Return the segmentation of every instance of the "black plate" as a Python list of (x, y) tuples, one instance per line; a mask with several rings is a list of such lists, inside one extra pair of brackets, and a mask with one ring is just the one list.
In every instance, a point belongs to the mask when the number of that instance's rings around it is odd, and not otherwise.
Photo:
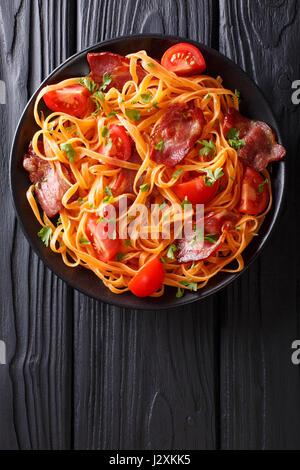
[[(75, 288), (84, 293), (102, 301), (124, 307), (138, 309), (159, 309), (175, 307), (201, 299), (216, 292), (237, 278), (240, 274), (220, 273), (209, 281), (205, 287), (196, 293), (187, 293), (180, 300), (175, 297), (175, 288), (167, 288), (164, 296), (157, 298), (138, 298), (129, 293), (117, 295), (109, 291), (93, 273), (81, 267), (75, 268), (68, 268), (63, 262), (59, 254), (52, 253), (49, 248), (45, 248), (37, 236), (40, 227), (34, 216), (28, 203), (25, 194), (29, 184), (28, 174), (23, 170), (22, 164), (23, 156), (34, 133), (37, 129), (33, 115), (34, 102), (40, 89), (46, 85), (55, 83), (67, 78), (86, 75), (90, 72), (86, 57), (87, 52), (110, 51), (123, 55), (145, 49), (152, 58), (160, 59), (167, 48), (179, 42), (190, 42), (199, 48), (203, 54), (207, 64), (207, 73), (214, 77), (221, 75), (224, 80), (224, 86), (232, 90), (239, 89), (243, 98), (241, 108), (242, 113), (254, 119), (265, 121), (274, 129), (280, 143), (281, 139), (277, 124), (273, 114), (261, 91), (247, 75), (234, 63), (218, 52), (201, 44), (178, 37), (164, 37), (157, 35), (139, 35), (106, 41), (85, 50), (73, 56), (55, 70), (42, 84), (27, 105), (20, 120), (15, 136), (11, 153), (10, 169), (11, 189), (16, 211), (23, 230), (31, 246), (44, 262), (51, 269), (61, 278)], [(274, 195), (273, 207), (266, 217), (257, 237), (253, 240), (244, 252), (245, 268), (255, 259), (269, 237), (279, 213), (283, 197), (285, 178), (285, 161), (274, 164), (272, 178), (272, 184)]]

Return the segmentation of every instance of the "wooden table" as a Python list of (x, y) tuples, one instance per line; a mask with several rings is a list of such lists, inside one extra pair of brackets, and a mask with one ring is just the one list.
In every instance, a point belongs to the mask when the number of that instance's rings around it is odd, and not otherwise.
[[(300, 107), (291, 103), (292, 82), (300, 78), (300, 3), (293, 0), (0, 0), (0, 77), (7, 85), (6, 105), (0, 104), (1, 216), (0, 339), (6, 343), (6, 365), (0, 365), (0, 449), (257, 449), (300, 448), (300, 366), (291, 364), (292, 342), (300, 337), (299, 297), (300, 267), (299, 188), (300, 159), (298, 154)], [(150, 312), (131, 311), (102, 304), (76, 292), (49, 271), (31, 250), (16, 220), (8, 187), (8, 160), (11, 143), (18, 119), (28, 99), (43, 79), (59, 64), (77, 51), (105, 39), (141, 32), (173, 34), (197, 40), (218, 49), (241, 66), (264, 91), (278, 119), (288, 151), (288, 188), (283, 215), (267, 247), (259, 258), (239, 280), (213, 297), (178, 310)]]

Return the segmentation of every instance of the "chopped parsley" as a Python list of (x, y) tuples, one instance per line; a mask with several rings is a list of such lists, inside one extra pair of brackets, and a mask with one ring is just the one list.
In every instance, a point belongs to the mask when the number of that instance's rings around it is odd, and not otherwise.
[(166, 261), (164, 257), (162, 257), (160, 258), (160, 259), (163, 265), (164, 263), (165, 265)]
[(143, 192), (147, 192), (147, 191), (149, 188), (149, 184), (147, 183), (142, 185), (141, 185), (139, 189)]
[(60, 145), (61, 150), (66, 152), (67, 157), (70, 162), (73, 163), (76, 155), (77, 155), (77, 153), (74, 148), (73, 148), (71, 144), (67, 143), (65, 143)]
[(160, 151), (161, 152), (162, 152), (164, 144), (164, 140), (162, 138), (155, 147), (155, 149)]
[(131, 246), (131, 241), (130, 240), (126, 240), (125, 245), (129, 247)]
[(62, 220), (60, 215), (57, 221), (57, 226), (62, 225)]
[(49, 225), (45, 225), (38, 233), (38, 236), (42, 241), (47, 248), (48, 246), (52, 236), (52, 229)]
[(239, 131), (235, 128), (231, 128), (227, 133), (227, 138), (230, 146), (236, 150), (238, 150), (242, 147), (246, 145), (246, 143), (244, 139), (239, 139), (240, 131)]
[(73, 125), (68, 127), (67, 127), (64, 129), (68, 132), (72, 130), (77, 126)]
[(177, 250), (178, 252), (178, 248), (175, 244), (171, 244), (169, 248), (167, 253), (167, 257), (174, 260), (175, 258), (175, 254)]
[(79, 197), (77, 201), (79, 204), (85, 203), (84, 202), (83, 198)]
[(91, 244), (90, 241), (89, 241), (82, 237), (80, 237), (79, 241), (81, 245), (89, 245)]
[(105, 101), (105, 97), (102, 91), (100, 90), (99, 90), (95, 92), (93, 96), (100, 99), (101, 101)]
[(204, 100), (211, 98), (211, 95), (209, 93), (204, 96)]
[(197, 290), (197, 283), (190, 281), (186, 280), (182, 280), (181, 282), (180, 280), (180, 284), (181, 284), (186, 287), (192, 291), (196, 292)]
[(105, 203), (109, 203), (113, 201), (114, 199), (114, 197), (112, 196), (108, 196), (104, 197), (104, 198), (102, 202)]
[(101, 133), (103, 138), (106, 139), (108, 138), (110, 134), (109, 135), (109, 131), (107, 127), (108, 126), (104, 126), (102, 129), (102, 132)]
[(157, 101), (155, 98), (152, 103), (152, 106), (158, 110), (160, 109), (157, 103)]
[(107, 118), (113, 117), (118, 113), (116, 111), (112, 110), (107, 116)]
[(241, 226), (236, 226), (235, 229), (237, 231), (241, 230)]
[(204, 181), (205, 185), (210, 187), (214, 185), (217, 180), (223, 176), (224, 176), (223, 169), (224, 168), (217, 168), (214, 172), (210, 169), (202, 169), (198, 171), (205, 172), (206, 174), (206, 176), (204, 176)]
[(96, 83), (91, 79), (87, 77), (83, 77), (79, 79), (78, 78), (78, 83), (88, 89), (89, 92), (92, 93), (94, 92), (96, 85)]
[(192, 206), (191, 202), (189, 202), (189, 201), (185, 199), (185, 201), (184, 199), (181, 203), (181, 206), (184, 210), (186, 205)]
[(141, 93), (141, 98), (144, 103), (146, 103), (150, 102), (150, 101), (152, 97), (151, 93), (143, 93), (142, 95)]
[(139, 110), (131, 109), (126, 109), (125, 111), (125, 115), (131, 120), (137, 122), (141, 119), (141, 114)]
[(152, 68), (155, 68), (155, 64), (151, 62), (150, 62), (146, 64), (148, 65), (148, 66)]
[(101, 105), (100, 105), (99, 101), (95, 100), (97, 101), (93, 100), (95, 103), (97, 107), (95, 111), (92, 114), (92, 116), (96, 116), (102, 109)]
[(105, 186), (105, 191), (104, 189), (105, 194), (109, 196), (113, 196), (112, 193), (111, 189), (107, 186)]
[(263, 192), (264, 188), (265, 185), (268, 184), (268, 179), (266, 178), (263, 183), (262, 182), (259, 186), (259, 194), (261, 194)]
[(38, 181), (35, 185), (35, 188), (38, 189), (41, 187), (40, 181), (39, 183)]
[(213, 244), (215, 244), (217, 241), (219, 237), (219, 234), (209, 234), (204, 237), (204, 240), (209, 242)]
[(237, 97), (239, 105), (241, 102), (241, 94), (239, 90), (235, 89), (235, 96)]
[(112, 80), (112, 76), (111, 76), (106, 72), (103, 74), (102, 85), (100, 88), (101, 90), (105, 90), (109, 84), (110, 84)]
[(122, 253), (117, 253), (116, 258), (116, 259), (118, 262), (122, 262), (124, 258), (125, 258), (129, 255)]
[(172, 176), (173, 179), (177, 179), (182, 173), (183, 171), (184, 170), (180, 169), (176, 171)]
[(199, 155), (203, 155), (207, 156), (211, 154), (214, 156), (216, 152), (216, 147), (213, 141), (211, 140), (204, 140), (202, 141), (198, 141), (196, 142), (203, 146), (199, 151)]
[(100, 216), (98, 220), (96, 221), (96, 225), (97, 224), (103, 221), (104, 219), (105, 221), (105, 217), (104, 216)]
[(176, 298), (182, 298), (184, 296), (184, 292), (185, 293), (183, 288), (178, 287), (177, 293), (176, 294)]

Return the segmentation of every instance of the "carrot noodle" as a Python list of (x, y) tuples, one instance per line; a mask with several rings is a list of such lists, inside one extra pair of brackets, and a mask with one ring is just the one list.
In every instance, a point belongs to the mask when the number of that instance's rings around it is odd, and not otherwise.
[[(186, 280), (196, 282), (199, 289), (205, 286), (209, 280), (219, 272), (238, 272), (244, 268), (242, 253), (254, 236), (272, 204), (272, 195), (270, 179), (267, 169), (263, 172), (268, 181), (270, 200), (267, 210), (258, 216), (242, 215), (237, 209), (240, 199), (243, 165), (238, 158), (237, 151), (230, 147), (222, 131), (223, 116), (231, 106), (238, 110), (239, 104), (235, 93), (222, 87), (222, 79), (204, 75), (182, 78), (168, 71), (143, 51), (128, 55), (132, 80), (126, 83), (121, 92), (114, 88), (104, 92), (105, 100), (100, 102), (104, 113), (92, 114), (89, 109), (81, 119), (61, 112), (55, 112), (45, 117), (39, 110), (39, 104), (45, 93), (78, 83), (77, 77), (44, 88), (37, 97), (34, 109), (35, 119), (40, 128), (32, 140), (33, 148), (40, 158), (51, 162), (71, 186), (62, 199), (63, 208), (60, 212), (60, 222), (57, 227), (46, 215), (41, 213), (34, 196), (34, 185), (30, 186), (26, 194), (34, 214), (41, 226), (49, 225), (53, 230), (49, 249), (61, 255), (65, 264), (71, 267), (82, 266), (93, 271), (112, 292), (119, 294), (128, 290), (128, 284), (139, 268), (154, 257), (163, 257), (165, 273), (164, 285), (154, 296), (162, 296), (165, 285), (189, 289), (180, 282)], [(166, 203), (172, 226), (179, 215), (172, 212), (172, 204), (181, 203), (173, 189), (174, 184), (183, 181), (185, 173), (202, 169), (216, 170), (221, 167), (224, 173), (222, 188), (210, 202), (205, 205), (204, 213), (226, 210), (235, 212), (239, 218), (236, 227), (222, 233), (223, 241), (221, 248), (207, 259), (180, 264), (177, 260), (168, 258), (166, 254), (171, 243), (177, 243), (173, 234), (170, 239), (164, 239), (162, 213), (157, 228), (157, 238), (132, 238), (130, 246), (122, 241), (121, 250), (126, 256), (120, 261), (103, 262), (95, 258), (92, 245), (80, 245), (80, 237), (86, 238), (86, 221), (90, 214), (99, 214), (101, 204), (105, 194), (105, 187), (111, 187), (116, 180), (122, 168), (136, 170), (133, 193), (126, 194), (131, 204), (125, 217), (127, 226), (131, 223), (130, 214), (137, 204)], [(169, 168), (150, 159), (150, 137), (154, 128), (169, 107), (175, 103), (193, 102), (204, 113), (205, 123), (200, 140), (212, 140), (217, 148), (212, 159), (198, 154), (195, 148), (174, 168)], [(133, 140), (140, 158), (140, 164), (122, 160), (98, 153), (103, 140), (101, 129), (116, 123), (124, 127)], [(70, 143), (77, 153), (74, 163), (69, 161), (60, 146), (65, 143)], [(124, 112), (129, 109), (139, 110), (141, 118), (138, 122), (131, 121)], [(137, 61), (147, 73), (139, 85), (136, 71)], [(138, 191), (138, 182), (142, 175), (149, 188), (146, 192)], [(68, 166), (75, 182), (69, 182), (61, 166)], [(38, 140), (44, 143), (45, 155), (41, 154), (38, 148)], [(69, 202), (76, 191), (80, 195), (81, 201)], [(150, 102), (143, 102), (142, 97), (146, 93), (151, 95)], [(148, 225), (142, 228), (144, 233), (151, 230), (150, 215)], [(177, 179), (171, 176), (178, 170), (183, 170)], [(118, 114), (106, 117), (112, 110)], [(113, 201), (120, 201), (120, 196)]]

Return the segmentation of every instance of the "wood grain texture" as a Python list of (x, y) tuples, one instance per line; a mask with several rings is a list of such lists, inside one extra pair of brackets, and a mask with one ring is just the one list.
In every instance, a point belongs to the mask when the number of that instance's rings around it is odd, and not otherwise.
[[(218, 440), (216, 424), (218, 410), (216, 401), (218, 377), (217, 355), (217, 328), (214, 311), (215, 300), (211, 299), (178, 311), (164, 312), (146, 312), (130, 311), (104, 305), (93, 301), (75, 292), (74, 305), (74, 375), (75, 379), (74, 414), (74, 441), (76, 449), (130, 449), (215, 448)], [(185, 36), (211, 44), (213, 11), (211, 1), (155, 1), (129, 0), (121, 2), (112, 0), (87, 2), (83, 0), (77, 0), (78, 25), (77, 48), (81, 49), (102, 40), (117, 36), (141, 33), (161, 33)]]
[(12, 139), (18, 119), (30, 95), (48, 73), (73, 51), (69, 34), (65, 26), (70, 17), (70, 3), (63, 0), (55, 2), (49, 1), (38, 2), (5, 0), (0, 3), (1, 29), (1, 69), (7, 88), (7, 104), (1, 107), (1, 193), (2, 220), (6, 229), (1, 231), (1, 253), (2, 273), (9, 273), (1, 276), (0, 289), (1, 306), (0, 315), (0, 337), (7, 343), (8, 357), (8, 366), (1, 366), (1, 383), (0, 416), (5, 424), (0, 426), (0, 448), (45, 449), (71, 447), (71, 373), (72, 295), (70, 289), (53, 275), (32, 252), (17, 223), (7, 191), (8, 171), (8, 158)]
[(221, 444), (223, 448), (250, 448), (255, 449), (300, 448), (300, 398), (299, 394), (300, 380), (299, 371), (291, 362), (291, 342), (300, 336), (298, 307), (299, 303), (299, 224), (296, 210), (299, 139), (298, 125), (300, 116), (300, 109), (291, 103), (291, 82), (300, 76), (300, 63), (295, 59), (293, 45), (300, 43), (299, 3), (295, 1), (220, 1), (220, 29), (224, 32), (220, 37), (220, 50), (242, 66), (264, 91), (278, 119), (288, 153), (289, 174), (287, 195), (283, 214), (267, 247), (258, 260), (240, 280), (229, 288), (226, 308), (221, 318)]

